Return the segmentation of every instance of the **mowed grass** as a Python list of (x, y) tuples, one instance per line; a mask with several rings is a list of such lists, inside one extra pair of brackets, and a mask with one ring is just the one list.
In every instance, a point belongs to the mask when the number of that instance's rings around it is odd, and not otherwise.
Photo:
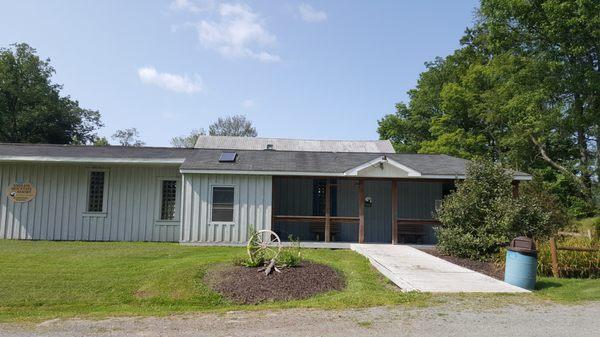
[(257, 305), (238, 305), (231, 303), (207, 287), (202, 280), (204, 273), (211, 265), (230, 261), (236, 256), (244, 254), (244, 249), (235, 247), (191, 247), (168, 243), (104, 243), (25, 241), (0, 240), (0, 321), (34, 321), (75, 316), (96, 318), (125, 315), (162, 315), (188, 312), (242, 310), (274, 308), (344, 308), (404, 304), (421, 304), (429, 296), (424, 294), (400, 292), (371, 267), (367, 259), (351, 251), (345, 250), (302, 250), (306, 258), (332, 266), (344, 275), (347, 285), (346, 290), (329, 292), (304, 300), (268, 303)]
[(560, 302), (575, 303), (585, 301), (600, 301), (600, 279), (570, 279), (542, 277), (537, 279), (535, 294), (541, 297)]

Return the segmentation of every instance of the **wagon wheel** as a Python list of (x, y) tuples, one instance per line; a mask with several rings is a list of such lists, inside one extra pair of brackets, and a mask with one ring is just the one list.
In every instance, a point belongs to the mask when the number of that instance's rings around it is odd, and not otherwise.
[(270, 261), (277, 258), (282, 248), (281, 241), (278, 235), (274, 232), (270, 230), (260, 230), (251, 236), (248, 242), (247, 247), (247, 251), (250, 258), (253, 262), (257, 262), (257, 257), (262, 257), (266, 261)]

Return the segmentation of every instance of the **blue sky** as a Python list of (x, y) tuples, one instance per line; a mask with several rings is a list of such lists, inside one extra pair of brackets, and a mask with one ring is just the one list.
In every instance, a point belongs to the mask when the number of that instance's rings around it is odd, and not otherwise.
[(323, 139), (377, 139), (377, 120), (394, 110), (395, 103), (407, 100), (406, 92), (414, 86), (425, 62), (450, 53), (459, 46), (459, 39), (467, 26), (471, 25), (477, 1), (234, 1), (198, 0), (132, 1), (20, 1), (5, 2), (0, 13), (0, 46), (5, 47), (14, 42), (26, 42), (36, 48), (41, 56), (49, 58), (56, 70), (55, 81), (64, 85), (64, 93), (78, 100), (83, 107), (100, 110), (105, 126), (99, 133), (108, 137), (117, 129), (136, 127), (147, 145), (168, 146), (171, 137), (186, 134), (193, 128), (205, 128), (220, 116), (243, 114), (253, 121), (260, 136)]

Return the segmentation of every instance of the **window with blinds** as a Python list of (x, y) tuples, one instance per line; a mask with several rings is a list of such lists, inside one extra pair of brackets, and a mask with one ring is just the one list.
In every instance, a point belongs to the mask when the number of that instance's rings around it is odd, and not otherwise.
[(176, 180), (162, 180), (161, 189), (161, 197), (160, 216), (160, 220), (175, 220), (176, 210), (177, 183)]
[(214, 186), (212, 192), (212, 221), (217, 222), (234, 222), (234, 187), (220, 187)]

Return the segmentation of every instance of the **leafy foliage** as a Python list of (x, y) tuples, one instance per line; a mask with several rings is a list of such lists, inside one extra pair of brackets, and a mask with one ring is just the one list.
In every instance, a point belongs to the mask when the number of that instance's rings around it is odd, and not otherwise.
[(501, 246), (513, 238), (520, 235), (533, 236), (539, 238), (547, 237), (556, 231), (560, 223), (552, 224), (551, 219), (552, 215), (543, 209), (538, 200), (531, 195), (525, 195), (515, 199), (512, 194), (512, 176), (499, 165), (483, 160), (477, 160), (470, 163), (467, 168), (467, 178), (462, 182), (458, 183), (456, 191), (445, 199), (438, 214), (438, 218), (442, 224), (438, 231), (438, 247), (447, 254), (474, 259), (488, 259), (498, 252)]
[(255, 137), (258, 135), (256, 129), (252, 126), (252, 122), (248, 120), (245, 116), (241, 115), (236, 115), (223, 118), (218, 118), (216, 122), (215, 122), (209, 126), (209, 135), (214, 136), (232, 136), (251, 137)]
[[(559, 268), (561, 277), (574, 278), (600, 278), (600, 252), (584, 252), (566, 251), (560, 250), (558, 253)], [(552, 268), (549, 241), (538, 244), (538, 274), (542, 276), (552, 276)], [(558, 240), (557, 244), (560, 246), (568, 247), (591, 248), (600, 246), (600, 240), (592, 240), (585, 238), (566, 237)]]
[(65, 144), (84, 144), (93, 142), (96, 136), (94, 131), (102, 126), (99, 112), (82, 108), (76, 100), (61, 95), (62, 85), (52, 83), (51, 77), (55, 72), (48, 59), (44, 60), (38, 56), (36, 50), (24, 43), (12, 45), (8, 48), (0, 48), (0, 142), (48, 143)]
[(139, 139), (139, 131), (135, 128), (126, 128), (128, 129), (118, 130), (112, 135), (112, 139), (116, 140), (121, 146), (127, 146), (140, 147), (145, 145), (145, 143)]
[(461, 41), (462, 47), (450, 55), (427, 64), (427, 70), (421, 74), (416, 88), (408, 92), (410, 100), (408, 104), (397, 104), (395, 113), (384, 117), (379, 123), (380, 138), (392, 140), (397, 150), (424, 153), (446, 153), (469, 159), (484, 156), (516, 168), (530, 172), (543, 181), (544, 189), (558, 195), (562, 204), (568, 206), (572, 216), (584, 216), (592, 214), (599, 201), (598, 177), (600, 170), (599, 142), (600, 122), (600, 74), (598, 70), (600, 43), (600, 2), (592, 0), (573, 1), (567, 0), (482, 0), (474, 26), (469, 28)]
[(207, 132), (203, 129), (193, 129), (188, 136), (181, 136), (173, 137), (170, 142), (173, 147), (180, 148), (194, 148), (195, 145), (197, 140), (200, 135), (205, 135)]

